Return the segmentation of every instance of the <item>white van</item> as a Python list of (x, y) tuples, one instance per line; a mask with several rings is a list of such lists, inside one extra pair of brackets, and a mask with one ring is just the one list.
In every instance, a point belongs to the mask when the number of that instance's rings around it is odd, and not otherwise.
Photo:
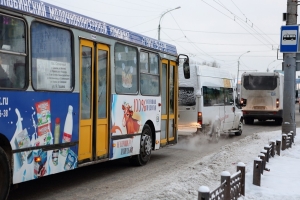
[(243, 107), (242, 110), (245, 124), (253, 124), (254, 120), (256, 119), (260, 121), (270, 120), (274, 120), (277, 125), (282, 125), (283, 105), (283, 99), (284, 79), (284, 75), (280, 73), (276, 72), (246, 72), (242, 74), (241, 81), (241, 103)]
[(178, 104), (179, 108), (178, 129), (178, 134), (191, 133), (200, 131), (208, 134), (215, 140), (219, 139), (220, 134), (241, 135), (243, 127), (242, 118), (242, 113), (236, 105), (235, 100), (236, 93), (234, 85), (234, 81), (230, 73), (222, 69), (190, 63), (189, 72), (186, 68), (185, 72), (190, 74), (190, 78), (186, 80), (182, 64), (179, 67), (179, 93)]

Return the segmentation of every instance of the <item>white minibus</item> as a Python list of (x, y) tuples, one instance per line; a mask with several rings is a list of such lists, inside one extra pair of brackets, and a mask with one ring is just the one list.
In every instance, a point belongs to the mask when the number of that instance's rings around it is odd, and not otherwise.
[(179, 135), (181, 134), (198, 132), (207, 134), (213, 138), (211, 139), (218, 141), (221, 134), (232, 135), (241, 135), (243, 127), (242, 118), (242, 112), (238, 108), (235, 101), (236, 95), (234, 80), (229, 72), (218, 68), (201, 65), (190, 63), (189, 73), (190, 77), (189, 79), (185, 79), (185, 73), (188, 70), (183, 70), (181, 65), (179, 65), (179, 96), (178, 100), (179, 112), (178, 127)]

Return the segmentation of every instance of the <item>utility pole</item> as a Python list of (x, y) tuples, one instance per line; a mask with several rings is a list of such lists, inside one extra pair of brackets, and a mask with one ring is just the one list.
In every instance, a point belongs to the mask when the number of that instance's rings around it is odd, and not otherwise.
[[(296, 133), (295, 114), (295, 90), (296, 62), (296, 54), (298, 53), (285, 53), (283, 54), (284, 62), (284, 87), (283, 110), (283, 114), (282, 133), (288, 134), (291, 130), (295, 135)], [(286, 25), (297, 25), (297, 5), (298, 1), (296, 0), (287, 0), (287, 16)], [(298, 40), (299, 42), (299, 38), (297, 38)]]

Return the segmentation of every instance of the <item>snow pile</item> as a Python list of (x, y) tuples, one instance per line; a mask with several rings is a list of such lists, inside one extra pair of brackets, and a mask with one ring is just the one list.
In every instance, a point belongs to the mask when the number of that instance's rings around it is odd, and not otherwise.
[[(242, 139), (227, 145), (221, 147), (220, 150), (215, 153), (203, 157), (193, 164), (187, 165), (183, 169), (174, 168), (174, 171), (166, 177), (157, 177), (155, 181), (151, 183), (148, 183), (147, 187), (135, 188), (131, 191), (126, 192), (126, 194), (120, 196), (120, 199), (193, 199), (197, 199), (198, 195), (197, 191), (200, 186), (208, 186), (211, 192), (220, 185), (220, 180), (222, 171), (228, 171), (232, 176), (236, 171), (236, 167), (239, 162), (245, 163), (246, 167), (246, 174), (251, 173), (253, 166), (253, 161), (258, 155), (261, 149), (272, 140), (281, 139), (281, 131), (274, 131), (270, 132), (255, 133)], [(197, 138), (193, 138), (189, 141), (185, 141), (186, 148), (190, 150), (196, 147), (199, 149), (199, 142), (197, 142)], [(248, 175), (245, 181), (252, 181), (252, 177)], [(183, 144), (178, 143), (178, 147), (183, 147)]]

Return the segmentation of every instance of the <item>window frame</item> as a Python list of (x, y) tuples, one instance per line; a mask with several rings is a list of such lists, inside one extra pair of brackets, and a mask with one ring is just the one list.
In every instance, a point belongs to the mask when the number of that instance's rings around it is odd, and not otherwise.
[[(156, 95), (147, 94), (143, 94), (140, 86), (139, 89), (140, 93), (143, 96), (160, 96), (161, 92), (161, 79), (160, 81), (161, 73), (161, 61), (159, 53), (155, 53), (150, 51), (147, 51), (143, 49), (142, 48), (139, 54), (139, 67), (138, 66), (139, 76), (141, 77), (141, 74), (149, 76), (157, 76), (158, 78), (158, 94)], [(140, 68), (141, 67), (140, 58), (141, 53), (147, 53), (148, 55), (148, 72), (142, 72), (142, 70)], [(150, 54), (153, 54), (157, 56), (158, 69), (157, 74), (151, 73), (151, 68), (149, 62), (150, 64)], [(139, 83), (139, 87), (140, 85), (141, 87), (140, 80), (141, 82), (141, 78), (140, 78)]]
[[(224, 91), (228, 90), (232, 90), (233, 92), (233, 88), (221, 87), (208, 86), (204, 86), (202, 87), (203, 95), (203, 106), (206, 107), (221, 106), (234, 105), (225, 102), (226, 94), (228, 94)], [(207, 93), (206, 95), (204, 88), (209, 88), (207, 89), (219, 91), (218, 97), (223, 97), (221, 98), (216, 98), (215, 93), (210, 94), (210, 95), (214, 95), (214, 99), (211, 99), (217, 102), (214, 104), (208, 105), (205, 101), (207, 97), (206, 98)], [(223, 99), (223, 102), (219, 101), (222, 99)], [(232, 92), (232, 97), (234, 98), (233, 94)]]
[(29, 70), (29, 58), (28, 54), (29, 50), (28, 33), (28, 25), (27, 21), (23, 18), (11, 15), (10, 14), (0, 13), (0, 15), (5, 16), (19, 20), (23, 22), (24, 24), (24, 31), (25, 37), (24, 35), (25, 45), (25, 51), (24, 53), (11, 51), (9, 50), (2, 50), (4, 49), (0, 48), (0, 53), (2, 54), (6, 54), (16, 56), (23, 56), (25, 61), (25, 69), (24, 74), (25, 72), (24, 82), (24, 86), (23, 88), (1, 87), (0, 90), (16, 90), (23, 91), (27, 90), (27, 89), (29, 85), (29, 74), (28, 76)]
[(70, 66), (71, 72), (71, 83), (70, 90), (55, 90), (39, 89), (35, 88), (32, 79), (31, 81), (31, 85), (34, 91), (42, 91), (53, 92), (72, 93), (75, 89), (75, 81), (76, 83), (75, 76), (75, 58), (74, 39), (74, 34), (72, 30), (69, 27), (63, 26), (53, 23), (38, 19), (36, 19), (31, 22), (31, 23), (29, 31), (30, 31), (30, 44), (27, 46), (30, 46), (31, 54), (30, 53), (31, 69), (31, 77), (33, 77), (32, 72), (33, 74), (33, 70), (32, 59), (33, 61), (32, 54), (32, 49), (33, 51), (32, 44), (32, 33), (31, 35), (32, 28), (32, 24), (37, 22), (45, 25), (50, 26), (68, 31), (70, 34), (70, 40), (71, 44), (70, 48), (71, 56), (71, 62), (72, 62)]
[[(127, 95), (138, 95), (139, 87), (139, 54), (140, 56), (139, 51), (137, 46), (130, 45), (126, 43), (118, 42), (119, 41), (115, 42), (113, 51), (114, 67), (114, 75), (113, 80), (115, 88), (115, 92), (116, 94)], [(117, 78), (116, 79), (117, 72), (116, 74), (117, 67), (116, 56), (117, 58), (116, 51), (116, 47), (117, 45), (121, 45), (133, 48), (136, 50), (136, 91), (131, 93), (129, 93), (117, 91), (117, 84), (116, 82)]]

